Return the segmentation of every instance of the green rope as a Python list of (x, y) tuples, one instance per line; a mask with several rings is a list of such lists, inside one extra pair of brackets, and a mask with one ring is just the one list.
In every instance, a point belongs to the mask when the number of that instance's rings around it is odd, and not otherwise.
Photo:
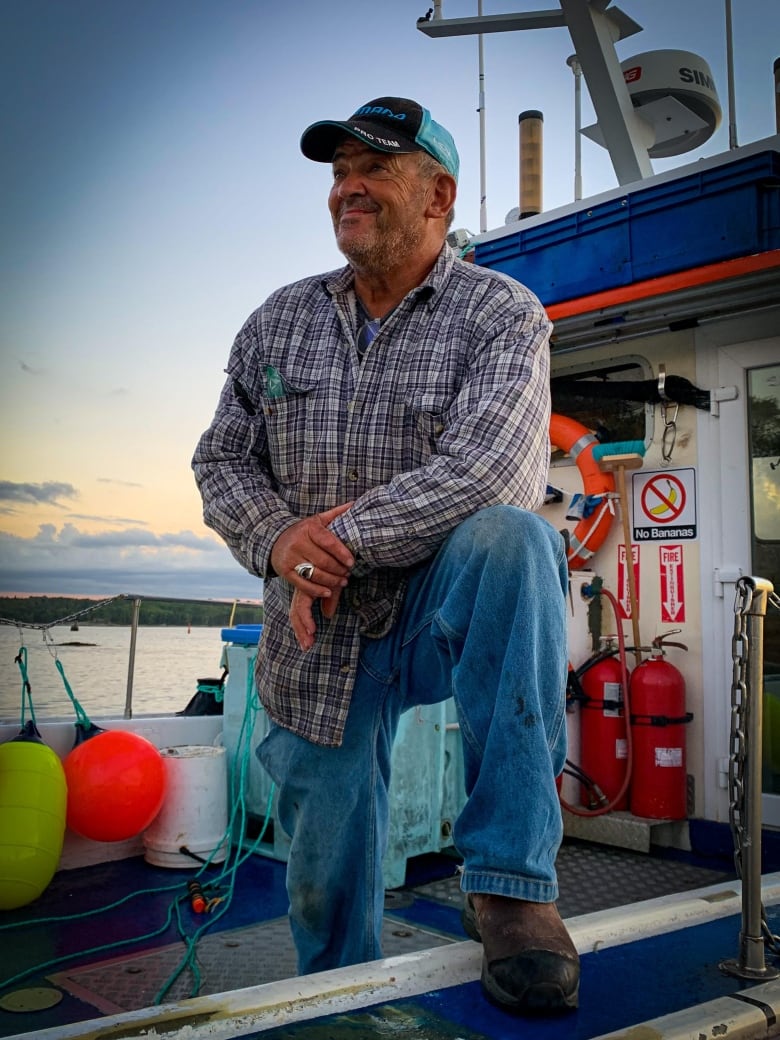
[[(231, 861), (233, 843), (218, 876), (208, 885), (217, 888), (227, 881), (227, 891), (213, 914), (190, 936), (185, 930), (179, 910), (179, 901), (176, 902), (175, 912), (180, 935), (185, 945), (185, 952), (178, 964), (155, 996), (153, 1003), (159, 1005), (184, 971), (189, 969), (193, 977), (190, 997), (197, 996), (201, 985), (201, 977), (197, 959), (197, 945), (202, 935), (216, 924), (229, 910), (234, 897), (237, 871), (249, 856), (253, 855), (263, 839), (271, 819), (275, 784), (271, 784), (263, 826), (249, 849), (242, 855), (240, 846), (235, 846), (236, 852)], [(238, 736), (231, 788), (232, 808), (222, 840), (218, 842), (207, 860), (195, 876), (199, 878), (208, 867), (218, 849), (236, 833), (236, 816), (240, 824), (238, 833), (243, 834), (246, 821), (246, 805), (244, 795), (251, 754), (255, 720), (260, 708), (253, 679), (255, 657), (248, 662), (244, 712)]]
[(34, 725), (37, 725), (33, 706), (31, 685), (29, 681), (27, 663), (28, 659), (26, 646), (22, 645), (16, 658), (15, 661), (19, 668), (21, 676), (21, 728), (24, 729), (25, 723), (25, 703), (29, 706), (30, 718)]
[(0, 924), (0, 932), (17, 928), (24, 928), (33, 927), (43, 924), (58, 924), (90, 917), (98, 914), (117, 909), (125, 903), (145, 895), (157, 894), (161, 892), (177, 890), (182, 883), (178, 881), (172, 885), (153, 888), (146, 888), (130, 893), (111, 903), (86, 911), (81, 911), (77, 913), (29, 919), (19, 922), (9, 922)]
[[(31, 928), (79, 920), (114, 910), (139, 897), (169, 892), (177, 893), (167, 909), (165, 919), (161, 926), (142, 935), (77, 951), (28, 968), (3, 982), (0, 990), (4, 990), (31, 976), (43, 974), (73, 959), (107, 952), (154, 938), (164, 933), (174, 921), (185, 944), (185, 952), (179, 964), (154, 998), (154, 1004), (159, 1004), (182, 973), (189, 968), (193, 975), (192, 996), (197, 996), (201, 983), (200, 969), (197, 963), (197, 944), (203, 934), (217, 923), (229, 910), (234, 896), (237, 871), (256, 851), (263, 839), (271, 821), (275, 784), (271, 783), (263, 825), (257, 837), (247, 849), (237, 846), (235, 855), (228, 854), (219, 874), (205, 887), (219, 890), (226, 881), (227, 893), (206, 920), (191, 936), (187, 934), (181, 914), (181, 906), (188, 898), (188, 892), (182, 893), (182, 880), (167, 886), (144, 889), (130, 893), (107, 905), (78, 913), (0, 924), (0, 932), (16, 928)], [(244, 794), (252, 747), (254, 723), (260, 707), (252, 679), (254, 657), (248, 669), (248, 688), (245, 711), (240, 729), (234, 766), (233, 806), (224, 835), (195, 876), (201, 877), (224, 842), (230, 840), (239, 818), (242, 834), (246, 821), (246, 806)], [(71, 694), (60, 663), (56, 661), (67, 690)], [(86, 720), (86, 715), (72, 696), (75, 708)], [(20, 667), (26, 664), (26, 660), (20, 660)]]
[(76, 697), (65, 675), (64, 668), (59, 658), (55, 656), (55, 666), (60, 674), (67, 694), (70, 699), (77, 717), (76, 725), (81, 727), (88, 732), (92, 724), (87, 714)]
[[(101, 945), (67, 954), (33, 966), (4, 981), (0, 989), (5, 989), (32, 975), (44, 974), (53, 968), (62, 965), (75, 958), (105, 952), (148, 939), (164, 933), (172, 923), (170, 907), (164, 924), (159, 928), (149, 933)], [(4, 924), (0, 924), (0, 931), (23, 927), (28, 928), (83, 919), (115, 909), (124, 903), (144, 895), (180, 888), (180, 882), (174, 885), (156, 889), (145, 889), (131, 893), (108, 905), (70, 915), (61, 915)]]

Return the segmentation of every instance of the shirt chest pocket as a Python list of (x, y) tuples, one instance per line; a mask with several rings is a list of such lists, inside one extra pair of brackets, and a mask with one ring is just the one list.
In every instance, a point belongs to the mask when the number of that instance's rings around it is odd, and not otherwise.
[(305, 377), (273, 370), (266, 382), (262, 405), (262, 412), (266, 435), (269, 461), (273, 473), (280, 484), (292, 485), (300, 482), (306, 457), (310, 457), (318, 436), (317, 429), (318, 401), (322, 400), (319, 373), (307, 373)]
[(446, 427), (446, 414), (450, 401), (449, 396), (442, 393), (422, 393), (408, 396), (404, 402), (401, 427), (402, 431), (402, 451), (405, 469), (423, 465), (431, 456), (436, 454), (438, 442)]

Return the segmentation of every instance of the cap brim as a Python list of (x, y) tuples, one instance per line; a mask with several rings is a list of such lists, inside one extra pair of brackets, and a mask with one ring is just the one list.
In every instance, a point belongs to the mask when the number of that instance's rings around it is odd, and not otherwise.
[(347, 134), (379, 151), (402, 154), (422, 150), (416, 142), (397, 134), (390, 135), (385, 128), (379, 128), (375, 125), (356, 121), (341, 122), (333, 121), (323, 121), (314, 124), (305, 130), (301, 138), (300, 147), (305, 157), (317, 162), (331, 162), (336, 149)]

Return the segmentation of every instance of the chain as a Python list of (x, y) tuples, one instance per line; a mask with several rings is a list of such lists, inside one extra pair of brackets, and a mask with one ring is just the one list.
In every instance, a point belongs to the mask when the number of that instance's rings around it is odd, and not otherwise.
[(747, 617), (752, 604), (753, 590), (749, 584), (741, 579), (737, 582), (734, 609), (735, 621), (732, 642), (732, 659), (731, 714), (728, 781), (729, 797), (729, 818), (734, 846), (734, 858), (737, 877), (742, 879), (742, 851), (744, 835), (744, 771), (746, 756), (746, 740), (748, 703), (747, 698), (747, 675), (749, 648)]
[[(742, 880), (742, 852), (744, 843), (745, 799), (745, 788), (744, 777), (746, 757), (746, 736), (750, 703), (747, 693), (748, 685), (747, 681), (750, 650), (747, 621), (753, 603), (753, 585), (741, 577), (737, 582), (734, 608), (735, 620), (732, 642), (732, 656), (733, 666), (731, 696), (730, 748), (728, 782), (729, 792), (729, 818), (734, 848), (734, 860), (737, 877)], [(776, 955), (780, 954), (780, 937), (772, 933), (762, 904), (761, 911), (762, 929), (766, 948)], [(771, 592), (768, 598), (773, 607), (780, 610), (780, 598)]]
[(0, 617), (0, 625), (12, 625), (20, 629), (41, 630), (46, 631), (56, 626), (60, 626), (79, 619), (119, 599), (127, 598), (125, 594), (118, 594), (101, 601), (96, 602), (78, 611), (64, 617), (44, 623), (30, 623), (4, 617)]

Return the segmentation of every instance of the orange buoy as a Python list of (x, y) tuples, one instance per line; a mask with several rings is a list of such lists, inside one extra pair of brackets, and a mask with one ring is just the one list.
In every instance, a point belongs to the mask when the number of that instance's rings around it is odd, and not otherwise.
[(584, 494), (588, 497), (604, 497), (603, 506), (594, 510), (591, 515), (580, 520), (571, 534), (568, 555), (569, 569), (576, 570), (584, 567), (606, 539), (613, 517), (608, 497), (615, 493), (615, 481), (611, 473), (602, 471), (593, 455), (594, 447), (600, 443), (593, 433), (576, 421), (553, 412), (550, 419), (550, 440), (553, 445), (566, 452), (576, 464), (581, 474)]
[(127, 730), (101, 731), (74, 747), (63, 762), (68, 787), (67, 826), (83, 837), (106, 842), (124, 840), (140, 833), (148, 827), (160, 810), (164, 800), (166, 775), (162, 757), (158, 749), (146, 738)]
[(0, 745), (0, 910), (10, 910), (26, 905), (39, 897), (49, 884), (57, 868), (61, 856), (65, 827), (67, 792), (63, 765), (54, 750), (44, 743), (33, 723), (29, 722), (17, 737)]

